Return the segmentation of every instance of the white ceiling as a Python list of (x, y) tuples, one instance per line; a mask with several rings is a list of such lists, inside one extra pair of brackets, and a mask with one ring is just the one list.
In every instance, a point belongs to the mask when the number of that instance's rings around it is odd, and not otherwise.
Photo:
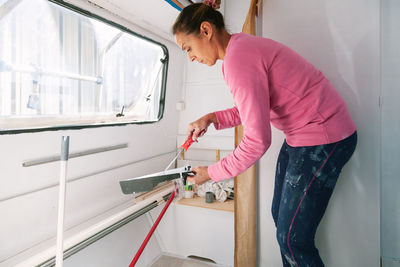
[[(111, 0), (113, 1), (105, 0), (89, 0), (89, 1), (110, 11), (129, 21), (136, 23), (140, 22), (140, 26), (147, 25), (151, 28), (155, 28), (164, 33), (172, 38), (171, 28), (180, 12), (164, 0)], [(181, 0), (182, 5), (187, 5), (191, 2), (187, 0)], [(221, 5), (221, 11), (223, 14), (223, 5)]]
[(140, 22), (140, 26), (147, 25), (154, 27), (163, 32), (171, 35), (171, 28), (175, 20), (179, 13), (179, 11), (173, 7), (164, 0), (117, 0), (110, 1), (104, 0), (90, 0), (90, 2), (94, 3), (112, 12), (125, 19), (134, 23), (136, 22)]

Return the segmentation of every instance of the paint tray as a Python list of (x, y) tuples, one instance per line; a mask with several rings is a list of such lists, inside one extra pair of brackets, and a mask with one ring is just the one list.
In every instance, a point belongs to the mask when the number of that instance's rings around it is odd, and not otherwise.
[(134, 178), (131, 178), (124, 180), (119, 181), (123, 194), (128, 194), (151, 191), (156, 185), (162, 182), (167, 181), (173, 180), (182, 177), (185, 181), (188, 175), (193, 175), (193, 172), (191, 170), (191, 166), (187, 165), (187, 166), (179, 168), (164, 171)]

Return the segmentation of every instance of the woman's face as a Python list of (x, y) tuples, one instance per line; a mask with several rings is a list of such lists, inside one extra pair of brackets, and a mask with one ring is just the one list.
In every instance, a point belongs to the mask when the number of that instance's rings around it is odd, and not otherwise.
[(212, 29), (211, 31), (205, 27), (200, 30), (201, 31), (199, 35), (191, 34), (187, 34), (179, 32), (175, 35), (177, 45), (184, 51), (186, 51), (188, 55), (190, 61), (195, 61), (196, 59), (199, 63), (206, 64), (209, 66), (211, 66), (215, 64), (218, 58), (218, 51), (216, 47), (213, 43), (211, 38), (212, 34)]

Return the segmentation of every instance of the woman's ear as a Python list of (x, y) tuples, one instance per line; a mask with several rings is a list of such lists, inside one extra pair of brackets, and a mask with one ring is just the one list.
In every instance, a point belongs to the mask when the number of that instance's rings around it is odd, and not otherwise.
[(212, 24), (207, 21), (203, 21), (200, 26), (200, 34), (204, 36), (209, 40), (210, 40), (213, 34), (213, 29)]

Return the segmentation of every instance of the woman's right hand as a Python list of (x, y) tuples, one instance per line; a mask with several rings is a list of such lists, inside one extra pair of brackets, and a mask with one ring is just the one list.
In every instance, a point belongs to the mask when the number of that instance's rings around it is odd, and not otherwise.
[(205, 134), (208, 128), (211, 123), (217, 123), (217, 118), (215, 114), (216, 113), (210, 113), (189, 124), (187, 132), (186, 140), (187, 140), (192, 136), (193, 141), (197, 141), (197, 139)]

